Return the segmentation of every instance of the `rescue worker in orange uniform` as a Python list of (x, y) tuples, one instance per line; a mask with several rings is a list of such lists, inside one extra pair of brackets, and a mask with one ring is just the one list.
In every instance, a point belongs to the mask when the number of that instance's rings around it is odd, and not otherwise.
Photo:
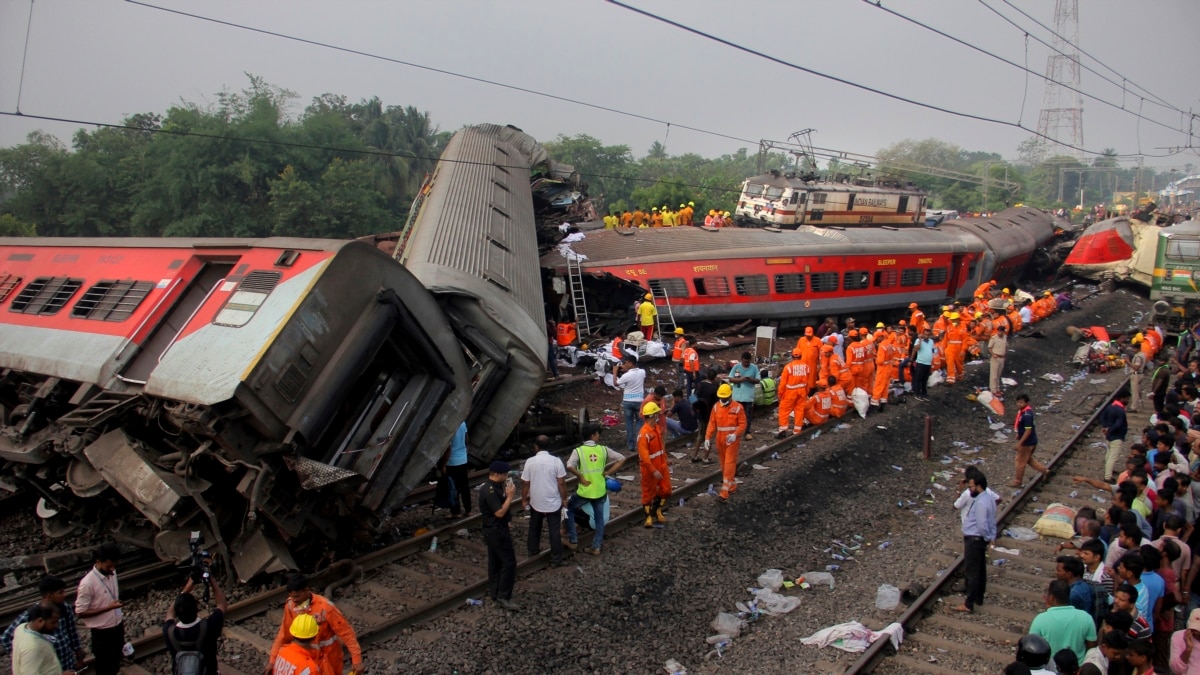
[(622, 362), (626, 355), (621, 345), (623, 340), (620, 336), (615, 336), (612, 342), (611, 351), (612, 356)]
[(659, 228), (663, 227), (663, 215), (659, 211), (657, 207), (653, 207), (650, 219), (651, 225), (652, 227)]
[[(665, 409), (666, 388), (662, 384), (652, 388), (648, 387), (645, 389), (646, 395), (641, 405), (644, 410), (646, 403), (654, 402), (660, 409)], [(668, 425), (666, 424), (667, 414), (663, 413), (657, 417), (657, 424), (660, 436), (665, 439), (668, 438)]]
[(625, 210), (620, 217), (620, 223), (622, 227), (627, 228), (632, 228), (634, 219), (632, 212)]
[(1024, 326), (1020, 316), (1019, 309), (1015, 304), (1010, 304), (1006, 314), (1013, 330), (1009, 337), (1015, 336), (1016, 331), (1019, 331)]
[(672, 361), (676, 366), (678, 377), (678, 384), (681, 389), (685, 384), (684, 373), (683, 352), (686, 348), (688, 342), (685, 337), (684, 330), (680, 327), (676, 327), (674, 331), (675, 338), (672, 350)]
[(846, 345), (846, 360), (851, 378), (851, 383), (848, 387), (852, 393), (853, 388), (862, 388), (866, 391), (866, 380), (865, 382), (867, 352), (866, 341), (860, 338), (860, 333), (857, 329), (853, 329), (848, 332), (848, 337), (851, 341)]
[[(341, 612), (328, 600), (310, 590), (307, 577), (298, 573), (290, 576), (287, 583), (287, 599), (283, 611), (283, 619), (273, 645), (268, 663), (273, 665), (284, 647), (293, 640), (290, 630), (298, 616), (310, 615), (318, 625), (314, 646), (318, 651), (317, 659), (323, 668), (322, 672), (338, 675), (343, 672), (343, 645), (349, 650), (352, 663), (351, 670), (361, 673), (363, 665), (362, 653), (354, 630)], [(277, 671), (275, 675), (283, 675)]]
[(901, 319), (894, 333), (893, 341), (895, 350), (900, 356), (897, 367), (896, 375), (898, 380), (902, 384), (907, 381), (906, 371), (909, 364), (908, 359), (908, 355), (911, 350), (911, 339), (908, 326), (905, 320)]
[(690, 341), (685, 339), (682, 355), (682, 365), (684, 373), (684, 390), (686, 396), (691, 396), (699, 380), (701, 362), (697, 350), (692, 347)]
[(909, 305), (911, 312), (909, 323), (915, 330), (918, 335), (920, 335), (928, 324), (924, 314), (916, 303), (914, 302)]
[(934, 338), (940, 340), (950, 322), (949, 318), (951, 314), (951, 310), (950, 306), (943, 306), (941, 314), (935, 321), (933, 325), (933, 330)]
[(891, 381), (896, 376), (892, 365), (893, 359), (894, 343), (892, 333), (885, 333), (881, 339), (877, 339), (876, 346), (877, 351), (875, 360), (876, 371), (869, 405), (881, 411), (888, 400), (888, 391)]
[(832, 352), (827, 363), (828, 375), (834, 377), (842, 388), (852, 385), (852, 376), (849, 369), (846, 364), (843, 356), (839, 354), (836, 348), (837, 338), (831, 335), (826, 339), (833, 351)]
[(816, 381), (820, 351), (822, 343), (820, 339), (815, 336), (814, 330), (811, 326), (804, 329), (804, 335), (798, 339), (795, 349), (801, 350), (802, 354), (802, 358), (808, 367), (809, 380), (808, 381), (808, 388), (812, 389)]
[(273, 657), (268, 666), (267, 671), (279, 675), (329, 675), (327, 668), (323, 668), (324, 663), (319, 649), (315, 646), (314, 641), (319, 632), (319, 627), (311, 615), (299, 614), (290, 624), (289, 631), (292, 641), (282, 646)]
[(986, 300), (989, 299), (993, 288), (996, 284), (996, 280), (989, 280), (977, 288), (973, 295), (977, 298), (982, 297)]
[(638, 228), (642, 227), (646, 222), (646, 214), (642, 211), (640, 206), (638, 206), (633, 213), (633, 225)]
[(809, 368), (803, 357), (803, 351), (798, 347), (792, 350), (792, 359), (782, 369), (777, 382), (777, 390), (779, 394), (779, 406), (778, 410), (779, 426), (776, 438), (783, 439), (788, 433), (790, 416), (794, 418), (794, 430), (797, 434), (802, 427), (805, 419), (805, 409), (808, 398)]
[(818, 383), (817, 388), (810, 397), (806, 409), (806, 418), (811, 425), (818, 426), (825, 423), (829, 419), (833, 405), (833, 398), (828, 389), (828, 381)]
[(736, 490), (736, 468), (741, 439), (747, 428), (747, 419), (745, 411), (740, 403), (732, 399), (733, 390), (730, 384), (723, 384), (717, 389), (718, 402), (710, 414), (710, 419), (705, 435), (704, 447), (706, 451), (714, 437), (719, 462), (722, 468), (723, 480), (721, 491), (718, 496), (723, 500), (727, 500), (730, 494)]
[(947, 376), (945, 382), (949, 385), (955, 384), (958, 378), (962, 377), (962, 357), (965, 346), (966, 330), (961, 323), (959, 314), (955, 312), (950, 315), (950, 322), (945, 332), (942, 340), (946, 363)]
[(833, 346), (837, 339), (828, 337), (823, 339), (819, 351), (819, 362), (816, 382), (824, 382), (830, 375), (830, 363), (835, 354)]
[(643, 527), (652, 528), (655, 522), (665, 523), (666, 519), (662, 510), (672, 491), (669, 467), (659, 418), (663, 415), (661, 407), (657, 403), (649, 402), (642, 407), (644, 422), (638, 435), (637, 444), (640, 461), (642, 497), (641, 501), (645, 518)]
[(864, 343), (865, 357), (863, 364), (862, 389), (869, 394), (873, 385), (875, 372), (876, 368), (875, 361), (878, 349), (877, 340), (874, 334), (864, 327), (859, 334), (863, 336), (862, 342)]
[(829, 383), (828, 391), (831, 397), (832, 405), (830, 412), (830, 416), (834, 418), (840, 418), (847, 412), (849, 405), (849, 399), (844, 388), (834, 380)]

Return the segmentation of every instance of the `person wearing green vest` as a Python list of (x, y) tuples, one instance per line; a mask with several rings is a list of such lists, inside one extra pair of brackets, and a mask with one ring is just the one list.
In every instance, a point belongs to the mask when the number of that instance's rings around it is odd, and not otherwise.
[(578, 479), (576, 492), (569, 498), (567, 506), (567, 531), (569, 547), (573, 549), (577, 544), (576, 511), (587, 505), (591, 506), (594, 523), (593, 545), (583, 549), (586, 554), (599, 555), (603, 539), (608, 502), (607, 479), (624, 465), (625, 457), (612, 449), (598, 443), (602, 428), (594, 425), (587, 432), (588, 440), (572, 452), (565, 468)]
[(775, 405), (778, 401), (776, 380), (772, 378), (770, 370), (765, 370), (763, 378), (755, 386), (755, 406), (764, 408)]

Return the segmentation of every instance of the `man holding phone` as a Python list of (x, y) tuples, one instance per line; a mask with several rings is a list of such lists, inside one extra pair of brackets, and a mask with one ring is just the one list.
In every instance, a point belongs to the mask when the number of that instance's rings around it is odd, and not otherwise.
[(507, 462), (496, 460), (489, 467), (489, 479), (481, 490), (480, 501), (483, 534), (488, 553), (488, 581), (489, 595), (500, 606), (510, 611), (517, 611), (521, 608), (511, 600), (516, 572), (516, 557), (509, 525), (511, 518), (510, 508), (514, 500), (516, 489), (508, 475), (510, 467)]
[(91, 644), (97, 675), (117, 675), (120, 670), (125, 640), (122, 612), (116, 570), (120, 555), (119, 549), (115, 543), (106, 543), (97, 550), (94, 567), (82, 577), (79, 583), (75, 605), (75, 614), (91, 632)]

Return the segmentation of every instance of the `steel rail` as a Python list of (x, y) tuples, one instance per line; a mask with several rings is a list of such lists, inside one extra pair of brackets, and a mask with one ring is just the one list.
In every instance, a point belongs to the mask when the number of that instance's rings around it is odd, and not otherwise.
[[(935, 582), (922, 593), (897, 620), (906, 633), (919, 621), (944, 589), (949, 585), (964, 565), (964, 557), (961, 553)], [(1127, 388), (1129, 380), (1125, 378), (1096, 409), (1088, 419), (1060, 448), (1046, 465), (1052, 470), (1069, 453), (1073, 451), (1078, 443), (1091, 429), (1103, 411), (1122, 389)], [(846, 675), (872, 672), (890, 644), (890, 640), (880, 639), (875, 641), (847, 671)], [(1045, 478), (1044, 474), (1037, 472), (1032, 481), (1022, 489), (997, 515), (997, 531), (999, 532), (1006, 521)]]

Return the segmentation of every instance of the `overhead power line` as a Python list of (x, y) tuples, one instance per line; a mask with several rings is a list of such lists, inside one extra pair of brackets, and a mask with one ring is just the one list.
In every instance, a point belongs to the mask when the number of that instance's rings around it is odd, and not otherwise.
[(1068, 83), (1059, 81), (1033, 70), (1022, 64), (1009, 59), (914, 18), (882, 5), (881, 0), (861, 0), (867, 4), (882, 10), (896, 17), (920, 27), (970, 49), (976, 51), (1024, 72), (1079, 94), (1092, 100), (1169, 130), (1190, 135), (1188, 130), (1172, 126), (1146, 116), (1105, 99), (1082, 90)]
[(413, 68), (563, 102), (586, 107), (666, 126), (668, 130), (673, 127), (753, 145), (757, 141), (659, 118), (582, 100), (541, 91), (521, 86), (382, 55), (312, 39), (300, 37), (229, 21), (173, 9), (135, 0), (124, 0), (129, 4), (241, 30), (381, 61)]
[[(1092, 155), (1104, 155), (1102, 151), (1093, 150), (1063, 142), (1025, 126), (1020, 120), (1015, 122), (957, 110), (934, 104), (921, 101), (886, 91), (842, 77), (826, 73), (794, 63), (716, 35), (617, 0), (604, 0), (608, 3), (692, 34), (780, 65), (894, 100), (958, 117), (1019, 129), (1058, 145)], [(1116, 156), (1154, 156), (1141, 153), (1128, 153)]]
[(1128, 83), (1141, 90), (1151, 98), (1156, 99), (1164, 106), (1183, 114), (1191, 114), (1175, 106), (1161, 97), (1156, 95), (1106, 64), (1102, 61), (1078, 45), (1073, 43), (1034, 17), (1015, 5), (1009, 0), (1002, 1), (1059, 39), (1063, 41), (1111, 72), (1122, 79), (1123, 83)]

